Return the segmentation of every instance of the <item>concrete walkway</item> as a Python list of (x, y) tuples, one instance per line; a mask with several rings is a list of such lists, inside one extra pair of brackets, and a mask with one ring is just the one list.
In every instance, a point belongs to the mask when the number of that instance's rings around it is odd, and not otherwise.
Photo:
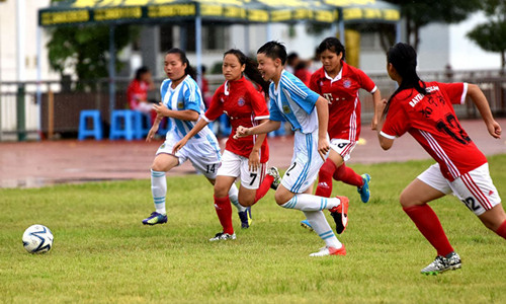
[[(147, 143), (143, 141), (113, 141), (105, 140), (101, 141), (89, 140), (82, 141), (70, 140), (55, 141), (27, 142), (19, 143), (0, 143), (0, 188), (31, 187), (38, 187), (62, 183), (79, 183), (89, 181), (143, 179), (150, 178), (149, 169), (154, 157), (155, 152), (162, 141)], [(400, 162), (409, 160), (426, 159), (431, 158), (408, 134), (395, 141), (394, 146), (390, 151), (383, 151), (378, 145), (376, 132), (371, 131), (368, 125), (363, 125), (362, 129), (361, 140), (353, 152), (349, 164), (367, 164), (385, 162)], [(487, 155), (506, 154), (506, 134), (503, 139), (496, 140), (489, 135), (482, 120), (461, 121), (464, 128), (480, 149)], [(293, 137), (269, 138), (271, 156), (269, 165), (287, 169), (293, 153)], [(195, 169), (187, 162), (171, 171), (167, 176), (176, 175), (193, 174)], [(506, 119), (498, 119), (498, 121), (506, 133)]]

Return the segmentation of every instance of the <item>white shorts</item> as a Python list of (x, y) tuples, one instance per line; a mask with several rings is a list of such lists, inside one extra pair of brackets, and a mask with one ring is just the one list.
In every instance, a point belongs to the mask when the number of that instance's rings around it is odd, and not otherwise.
[(178, 158), (179, 165), (180, 165), (189, 159), (195, 169), (210, 179), (215, 179), (221, 163), (221, 157), (218, 143), (215, 137), (209, 136), (205, 139), (196, 141), (192, 140), (188, 141), (186, 145), (174, 155), (172, 154), (173, 146), (180, 140), (168, 135), (166, 140), (159, 148), (156, 153), (156, 155), (163, 153), (173, 155)]
[(448, 194), (452, 193), (456, 196), (474, 213), (478, 216), (491, 209), (495, 206), (501, 203), (501, 199), (495, 186), (490, 176), (488, 162), (479, 167), (463, 175), (451, 182), (442, 175), (439, 164), (435, 163), (420, 175), (417, 178), (431, 187), (443, 193)]
[(254, 190), (258, 189), (260, 185), (264, 178), (266, 170), (266, 163), (260, 163), (260, 169), (256, 171), (250, 171), (248, 164), (248, 158), (241, 156), (229, 151), (225, 150), (222, 157), (222, 161), (221, 166), (218, 171), (216, 175), (222, 176), (241, 177), (241, 186), (245, 188)]
[(290, 191), (294, 193), (303, 193), (313, 184), (317, 177), (320, 169), (324, 162), (318, 152), (318, 130), (317, 130), (311, 134), (303, 134), (297, 131), (294, 133), (294, 154), (292, 159), (292, 163), (283, 176), (281, 184)]
[(333, 139), (330, 141), (330, 145), (331, 149), (338, 153), (338, 154), (342, 156), (342, 157), (345, 162), (349, 160), (352, 152), (356, 145), (356, 142), (352, 142), (348, 140), (342, 139)]

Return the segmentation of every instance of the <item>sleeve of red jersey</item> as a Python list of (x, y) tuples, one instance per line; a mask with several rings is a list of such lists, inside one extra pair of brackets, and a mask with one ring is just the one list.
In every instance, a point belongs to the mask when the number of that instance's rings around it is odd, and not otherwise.
[(317, 72), (316, 72), (312, 74), (310, 79), (309, 88), (313, 91), (321, 95), (321, 89), (318, 85), (318, 77)]
[(468, 84), (466, 83), (438, 83), (438, 87), (447, 94), (452, 104), (464, 104), (466, 99), (468, 88)]
[(401, 136), (406, 133), (409, 128), (409, 118), (407, 114), (403, 108), (396, 105), (400, 102), (393, 102), (388, 112), (383, 125), (382, 129), (380, 133), (383, 137), (390, 139), (394, 139)]
[(361, 70), (357, 69), (357, 74), (360, 80), (361, 88), (371, 93), (371, 94), (375, 92), (377, 89), (377, 87), (370, 77)]
[(262, 93), (254, 89), (250, 90), (249, 89), (249, 93), (251, 100), (252, 107), (255, 115), (255, 120), (265, 120), (269, 119), (269, 112), (266, 101)]
[(223, 91), (223, 85), (217, 89), (212, 97), (212, 99), (208, 109), (202, 117), (203, 119), (209, 123), (219, 118), (223, 113), (223, 105), (221, 101), (220, 100), (220, 96), (222, 95)]

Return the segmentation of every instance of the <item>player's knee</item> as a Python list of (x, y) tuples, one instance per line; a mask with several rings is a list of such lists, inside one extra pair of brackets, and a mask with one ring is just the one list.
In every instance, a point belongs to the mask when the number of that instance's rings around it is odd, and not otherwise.
[(285, 194), (280, 191), (276, 191), (275, 194), (275, 199), (276, 203), (280, 206), (284, 205), (290, 198), (287, 198)]
[(216, 197), (224, 197), (228, 195), (229, 190), (222, 186), (217, 183), (214, 186), (214, 193)]
[(402, 207), (405, 208), (417, 205), (419, 205), (415, 198), (412, 197), (409, 192), (403, 191), (400, 196), (399, 199), (399, 201)]
[(239, 204), (243, 207), (252, 207), (250, 206), (254, 205), (254, 199), (239, 199)]
[(335, 165), (333, 164), (331, 160), (327, 160), (320, 169), (319, 174), (319, 178), (332, 178), (333, 175), (336, 169)]

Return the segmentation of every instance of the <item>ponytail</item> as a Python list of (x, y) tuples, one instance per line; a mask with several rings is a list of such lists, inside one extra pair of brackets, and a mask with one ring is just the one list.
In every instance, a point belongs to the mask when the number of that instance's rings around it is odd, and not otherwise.
[(186, 58), (186, 53), (182, 50), (178, 48), (173, 48), (169, 50), (166, 54), (179, 54), (180, 58), (182, 63), (187, 65), (184, 72), (185, 72), (185, 75), (190, 75), (195, 81), (197, 78), (197, 73), (195, 69), (191, 66), (189, 61), (187, 57)]
[(235, 49), (231, 49), (224, 53), (224, 57), (229, 54), (235, 55), (238, 59), (240, 64), (245, 66), (244, 74), (252, 81), (261, 87), (265, 94), (268, 95), (269, 91), (269, 87), (270, 83), (264, 80), (260, 72), (258, 71), (256, 62), (249, 58), (244, 53), (239, 50)]
[(414, 89), (421, 94), (426, 95), (431, 94), (426, 89), (425, 83), (419, 77), (416, 71), (417, 61), (417, 54), (413, 47), (404, 43), (398, 43), (390, 49), (387, 54), (387, 59), (388, 63), (391, 63), (397, 72), (402, 78), (402, 82), (389, 99), (384, 111), (384, 115), (387, 113), (391, 102), (395, 95), (406, 89)]

